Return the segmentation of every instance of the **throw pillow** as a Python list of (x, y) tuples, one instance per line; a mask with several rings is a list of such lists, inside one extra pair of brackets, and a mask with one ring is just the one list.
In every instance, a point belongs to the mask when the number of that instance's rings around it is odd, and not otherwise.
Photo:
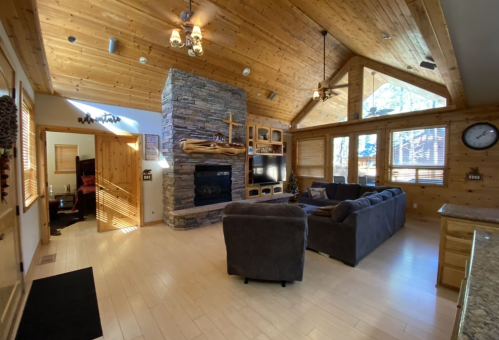
[(313, 199), (327, 199), (326, 193), (326, 189), (324, 188), (309, 188), (308, 190), (309, 196)]
[(372, 195), (376, 193), (379, 193), (375, 190), (370, 192), (366, 192), (360, 197), (363, 198), (361, 197), (366, 197)]
[(95, 175), (89, 175), (85, 176), (81, 176), (83, 183), (84, 186), (95, 186)]

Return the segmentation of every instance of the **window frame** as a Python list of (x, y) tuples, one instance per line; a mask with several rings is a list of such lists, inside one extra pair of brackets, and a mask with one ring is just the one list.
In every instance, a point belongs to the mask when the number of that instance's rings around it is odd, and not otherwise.
[(77, 153), (76, 151), (76, 156), (79, 156), (79, 145), (77, 144), (54, 144), (54, 162), (55, 160), (54, 169), (54, 174), (76, 174), (76, 163), (74, 163), (75, 167), (75, 169), (73, 170), (58, 170), (57, 163), (57, 148), (60, 147), (68, 146), (71, 147), (76, 147)]
[[(296, 142), (296, 153), (295, 172), (297, 177), (304, 178), (322, 179), (326, 178), (327, 153), (327, 140), (326, 136), (316, 136), (318, 137), (303, 138), (297, 139)], [(323, 171), (322, 176), (320, 176), (300, 175), (298, 172), (299, 165), (298, 162), (299, 156), (298, 143), (306, 141), (310, 141), (311, 140), (322, 140), (323, 144)]]
[[(39, 197), (38, 168), (38, 161), (36, 152), (37, 148), (37, 142), (35, 112), (35, 106), (34, 102), (30, 96), (21, 84), (20, 89), (20, 94), (19, 98), (20, 108), (19, 112), (20, 120), (20, 133), (21, 167), (22, 190), (23, 208), (23, 212), (26, 213), (37, 201)], [(26, 204), (26, 199), (27, 195), (25, 183), (25, 174), (24, 155), (25, 151), (23, 143), (23, 133), (25, 126), (23, 120), (23, 105), (25, 102), (29, 109), (30, 124), (33, 124), (33, 129), (34, 139), (33, 137), (34, 146), (30, 149), (34, 150), (34, 158), (36, 165), (34, 172), (33, 178), (35, 178), (36, 184), (35, 186), (36, 190), (34, 194), (29, 198), (30, 200), (28, 204)], [(31, 128), (30, 131), (31, 134)]]
[[(449, 124), (440, 124), (438, 125), (426, 125), (414, 127), (399, 128), (395, 129), (390, 129), (388, 135), (388, 143), (387, 147), (388, 151), (387, 168), (386, 175), (387, 173), (387, 182), (394, 185), (401, 185), (399, 184), (408, 185), (425, 186), (444, 187), (448, 187), (448, 176), (449, 140), (450, 129)], [(444, 166), (393, 166), (393, 132), (429, 129), (433, 128), (445, 128), (445, 141)], [(416, 173), (416, 181), (418, 170), (443, 170), (443, 183), (441, 184), (424, 183), (414, 182), (392, 181), (392, 171), (395, 169), (415, 169)]]

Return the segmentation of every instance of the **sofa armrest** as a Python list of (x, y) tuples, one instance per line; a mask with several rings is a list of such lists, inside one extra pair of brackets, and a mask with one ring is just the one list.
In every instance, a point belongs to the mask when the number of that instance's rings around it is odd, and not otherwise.
[(308, 198), (309, 198), (308, 191), (304, 191), (301, 195), (301, 197)]

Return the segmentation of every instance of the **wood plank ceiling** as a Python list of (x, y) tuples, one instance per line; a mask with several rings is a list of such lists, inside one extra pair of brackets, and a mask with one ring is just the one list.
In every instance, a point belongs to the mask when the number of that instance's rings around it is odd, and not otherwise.
[[(60, 96), (161, 112), (161, 93), (170, 68), (174, 67), (248, 90), (248, 113), (291, 121), (310, 100), (312, 90), (322, 78), (322, 43), (321, 30), (328, 29), (326, 75), (330, 76), (350, 59), (355, 53), (404, 70), (410, 65), (414, 74), (439, 83), (444, 83), (439, 73), (418, 68), (419, 63), (431, 55), (404, 0), (200, 0), (193, 3), (193, 11), (210, 14), (197, 16), (202, 26), (205, 55), (195, 58), (189, 57), (185, 50), (170, 48), (169, 38), (173, 29), (179, 29), (179, 12), (188, 8), (188, 0), (36, 0), (41, 28), (54, 91)], [(116, 54), (108, 53), (108, 42), (111, 37), (119, 39)], [(244, 77), (241, 70), (251, 67), (251, 76)], [(70, 44), (67, 39), (71, 34), (77, 38), (77, 44)], [(382, 40), (381, 31), (391, 35), (392, 40)], [(142, 55), (148, 59), (147, 65), (140, 64), (138, 60)], [(273, 101), (268, 98), (273, 91), (278, 95)]]

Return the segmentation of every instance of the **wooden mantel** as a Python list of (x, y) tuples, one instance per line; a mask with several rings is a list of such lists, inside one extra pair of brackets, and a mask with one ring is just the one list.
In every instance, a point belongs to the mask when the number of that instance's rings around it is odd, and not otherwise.
[(232, 156), (239, 154), (245, 153), (246, 149), (244, 144), (235, 143), (217, 142), (205, 140), (189, 139), (181, 139), (180, 144), (182, 150), (186, 153), (205, 153), (222, 154)]

